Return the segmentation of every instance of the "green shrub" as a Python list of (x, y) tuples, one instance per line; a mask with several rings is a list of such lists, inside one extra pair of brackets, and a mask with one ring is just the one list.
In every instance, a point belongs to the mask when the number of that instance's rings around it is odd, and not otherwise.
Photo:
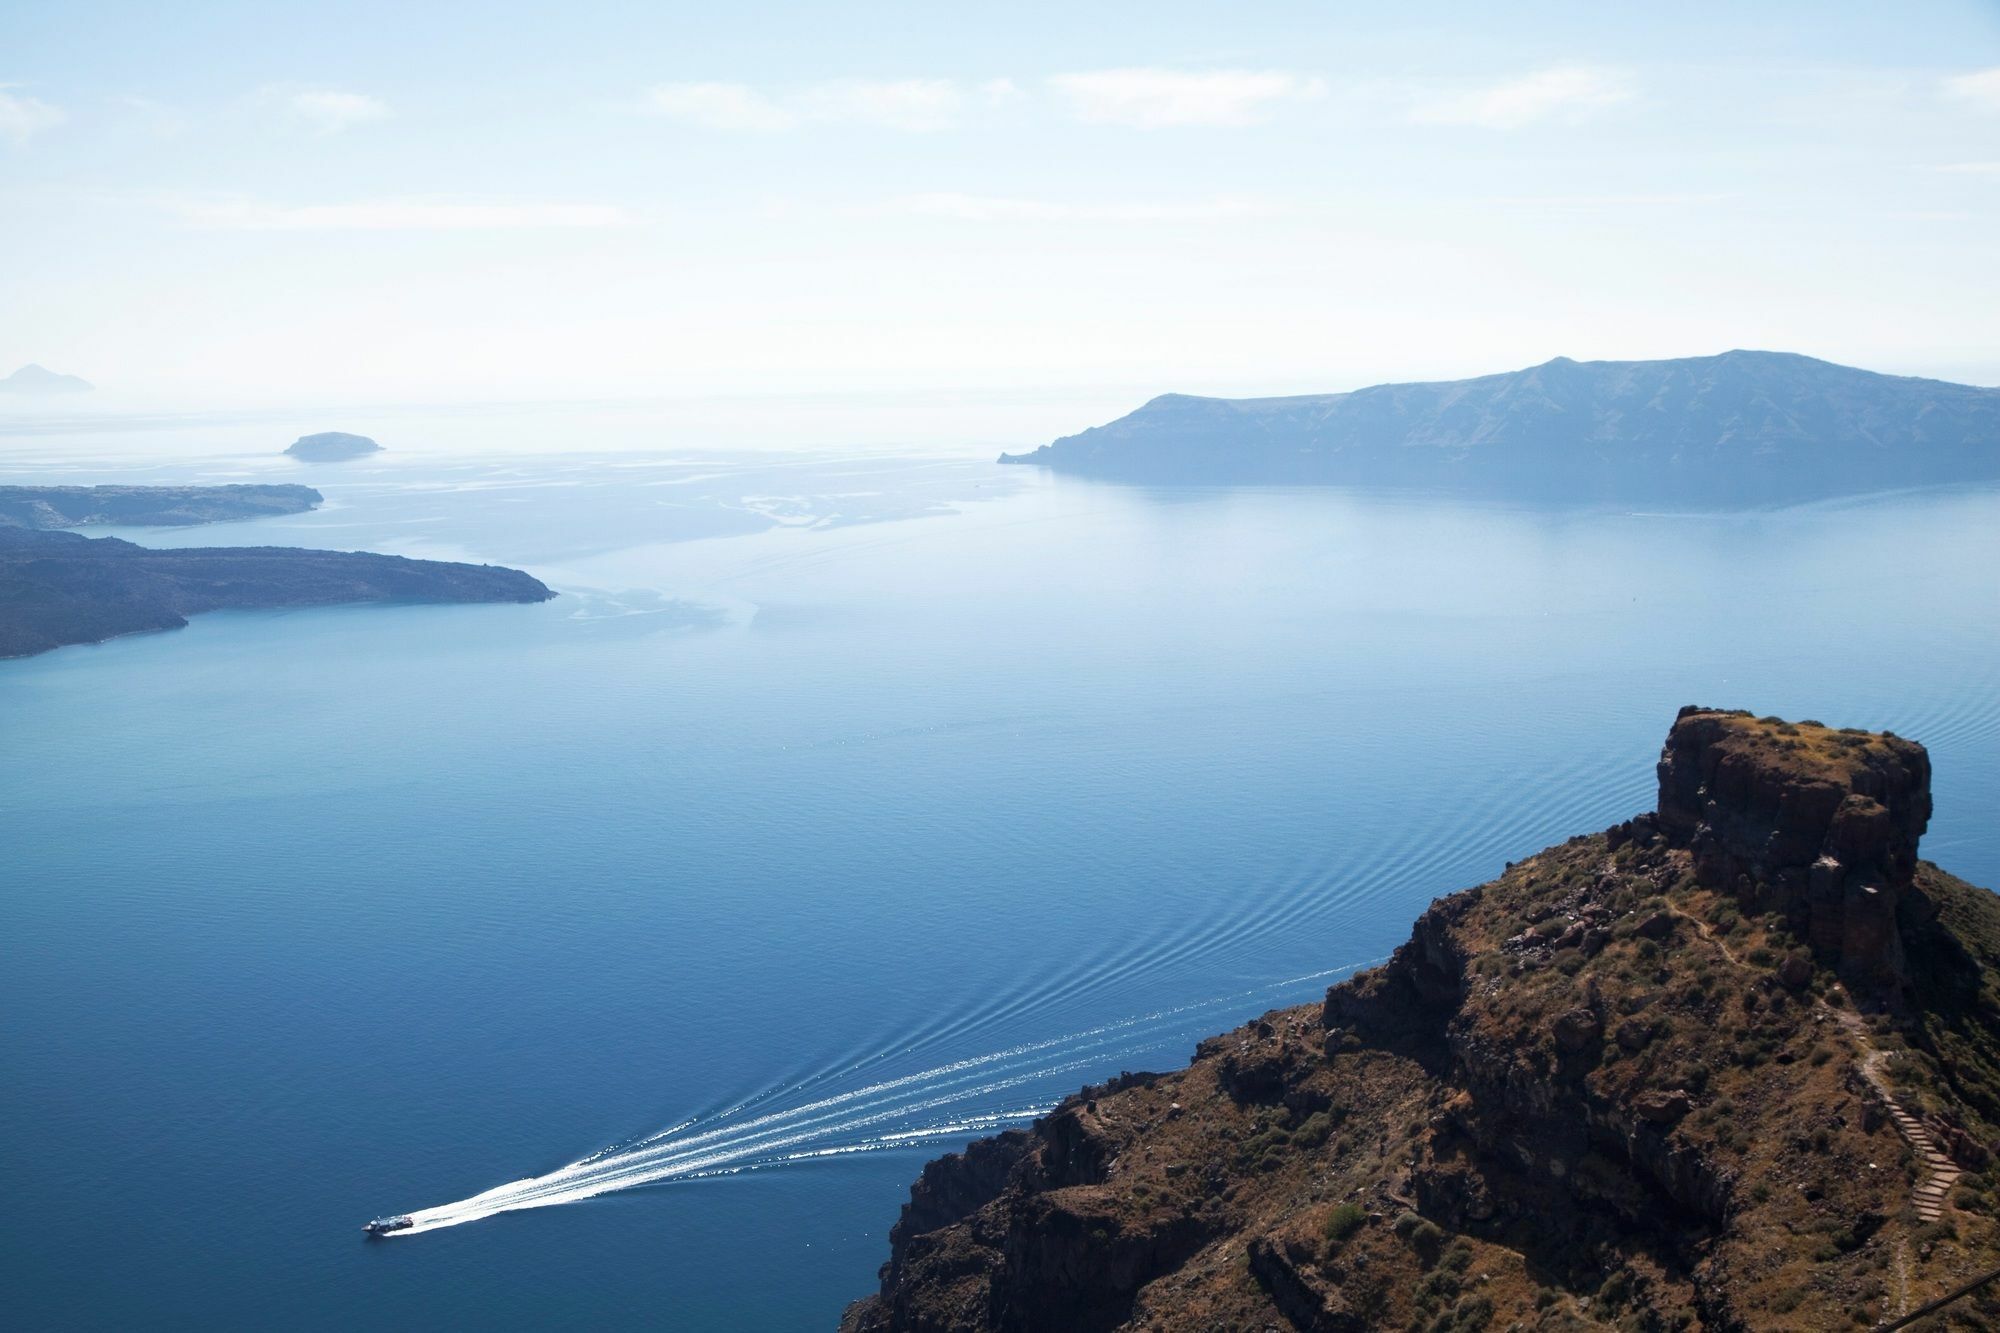
[(1359, 1205), (1351, 1201), (1338, 1205), (1329, 1212), (1323, 1226), (1323, 1234), (1329, 1246), (1337, 1247), (1343, 1243), (1366, 1223), (1368, 1213)]

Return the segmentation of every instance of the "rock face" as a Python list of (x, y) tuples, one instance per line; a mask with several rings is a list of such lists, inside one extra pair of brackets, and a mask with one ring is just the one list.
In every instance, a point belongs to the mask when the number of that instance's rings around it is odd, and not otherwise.
[(0, 486), (0, 524), (50, 530), (96, 524), (139, 526), (187, 525), (304, 512), (324, 502), (320, 491), (302, 485), (238, 485), (212, 486)]
[[(1273, 1012), (1200, 1045), (1184, 1071), (1126, 1076), (1071, 1096), (1034, 1124), (929, 1164), (895, 1228), (879, 1291), (846, 1311), (843, 1333), (948, 1330), (1478, 1329), (1807, 1330), (1863, 1325), (1907, 1311), (2000, 1263), (2000, 1183), (1979, 1176), (1946, 1228), (1925, 1227), (1911, 1205), (1925, 1164), (1907, 1156), (1868, 1071), (1891, 1059), (1926, 1098), (1931, 1137), (1959, 1160), (1989, 1162), (2000, 1137), (2000, 900), (1913, 859), (1928, 809), (1928, 764), (1909, 741), (1684, 709), (1661, 760), (1661, 809), (1526, 858), (1495, 881), (1432, 903), (1389, 962), (1330, 989), (1321, 1004)], [(1891, 971), (1874, 900), (1849, 891), (1850, 878), (1934, 908), (1899, 923), (1910, 985), (1867, 986)], [(1853, 1009), (1888, 1003), (1896, 1017), (1895, 1044), (1883, 1043)], [(1814, 896), (1809, 871), (1827, 855), (1839, 859), (1838, 894)], [(1963, 1313), (1977, 1326), (2000, 1325), (2000, 1297), (1976, 1296)], [(1850, 980), (1813, 966), (1803, 936), (1821, 937)]]
[(151, 549), (120, 540), (0, 525), (0, 657), (24, 656), (67, 644), (96, 642), (128, 633), (184, 627), (188, 615), (224, 608), (262, 608), (376, 601), (437, 602), (542, 602), (555, 594), (524, 572), (503, 567), (408, 559), (380, 554), (269, 547)]
[(302, 436), (284, 451), (288, 455), (304, 461), (339, 461), (382, 451), (382, 447), (370, 437), (341, 432), (322, 432)]
[(1739, 506), (1898, 487), (2000, 478), (2000, 389), (1884, 375), (1786, 353), (1738, 350), (1712, 356), (1640, 362), (1579, 362), (1563, 357), (1526, 369), (1460, 381), (1377, 385), (1345, 393), (1229, 400), (1168, 393), (1115, 421), (1000, 460), (1147, 484), (1310, 483), (1452, 490), (1556, 500), (1660, 500)]
[(1670, 835), (1690, 846), (1698, 878), (1708, 887), (1737, 894), (1751, 910), (1779, 910), (1798, 921), (1815, 952), (1846, 969), (1880, 977), (1902, 977), (1905, 965), (1898, 916), (1923, 915), (1928, 907), (1911, 891), (1918, 845), (1931, 813), (1929, 760), (1923, 746), (1901, 738), (1694, 707), (1681, 710), (1658, 764), (1660, 822)]

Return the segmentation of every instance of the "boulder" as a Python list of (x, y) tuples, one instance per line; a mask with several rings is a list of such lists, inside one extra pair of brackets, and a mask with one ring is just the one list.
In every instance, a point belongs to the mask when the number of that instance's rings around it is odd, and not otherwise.
[(1556, 1041), (1562, 1049), (1574, 1053), (1586, 1050), (1602, 1037), (1602, 1023), (1594, 1012), (1587, 1008), (1579, 1007), (1564, 1012), (1555, 1019), (1552, 1030)]
[(1692, 1101), (1687, 1091), (1677, 1090), (1650, 1090), (1639, 1094), (1631, 1100), (1634, 1112), (1647, 1122), (1659, 1125), (1675, 1124), (1692, 1110)]

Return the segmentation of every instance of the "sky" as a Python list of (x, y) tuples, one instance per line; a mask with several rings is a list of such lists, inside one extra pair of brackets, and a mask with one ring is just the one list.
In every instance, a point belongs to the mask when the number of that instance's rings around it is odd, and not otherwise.
[(1697, 355), (1743, 346), (1793, 350), (1881, 370), (2000, 384), (2000, 3), (1518, 4), (817, 4), (103, 3), (0, 0), (0, 375), (27, 361), (87, 377), (107, 394), (195, 403), (544, 401), (709, 394), (1035, 392), (1115, 384), (1134, 392), (1285, 393), (1491, 372), (1548, 360)]

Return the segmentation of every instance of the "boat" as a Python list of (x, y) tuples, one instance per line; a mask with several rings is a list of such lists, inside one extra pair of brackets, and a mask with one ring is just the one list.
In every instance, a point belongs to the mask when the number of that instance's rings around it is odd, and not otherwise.
[(364, 1224), (364, 1232), (370, 1237), (380, 1237), (391, 1233), (408, 1229), (413, 1226), (413, 1219), (407, 1215), (395, 1215), (374, 1219)]

